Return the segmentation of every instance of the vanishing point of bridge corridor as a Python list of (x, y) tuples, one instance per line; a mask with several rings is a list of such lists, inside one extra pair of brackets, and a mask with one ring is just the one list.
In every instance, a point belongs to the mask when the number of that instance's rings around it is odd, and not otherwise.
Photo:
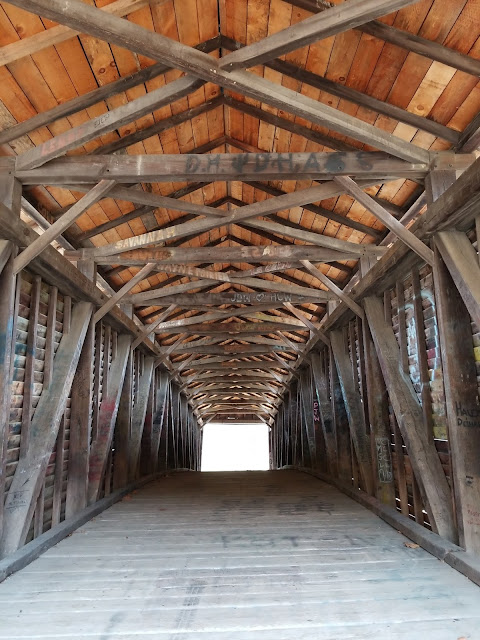
[(480, 589), (466, 578), (419, 547), (356, 502), (314, 477), (295, 471), (270, 471), (266, 472), (179, 473), (151, 483), (98, 516), (0, 586), (0, 637), (5, 639), (112, 640), (156, 639), (165, 640), (318, 640), (372, 639), (437, 640), (478, 639), (480, 635)]

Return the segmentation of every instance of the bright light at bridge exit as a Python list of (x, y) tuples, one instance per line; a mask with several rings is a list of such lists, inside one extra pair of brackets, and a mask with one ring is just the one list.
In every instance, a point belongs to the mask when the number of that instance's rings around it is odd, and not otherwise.
[(263, 423), (248, 424), (232, 423), (209, 423), (203, 429), (203, 437), (201, 471), (231, 471), (264, 470), (269, 470), (269, 447), (268, 426)]

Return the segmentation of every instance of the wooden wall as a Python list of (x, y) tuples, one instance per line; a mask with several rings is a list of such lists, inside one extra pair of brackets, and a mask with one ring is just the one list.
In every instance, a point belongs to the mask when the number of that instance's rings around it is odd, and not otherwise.
[[(391, 356), (382, 352), (375, 335), (378, 323), (372, 326), (368, 317), (350, 319), (329, 333), (333, 347), (322, 346), (311, 354), (283, 402), (271, 431), (272, 467), (279, 468), (288, 465), (319, 471), (352, 487), (366, 491), (428, 529), (440, 530), (425, 498), (428, 471), (420, 477), (413, 460), (419, 455), (420, 443), (410, 435), (404, 424), (412, 407), (408, 405), (397, 406), (400, 383), (410, 389), (412, 402), (417, 404), (420, 419), (418, 425), (425, 435), (422, 445), (434, 453), (440, 463), (441, 475), (446, 482), (448, 505), (454, 528), (452, 538), (469, 550), (478, 552), (479, 519), (474, 494), (467, 503), (463, 489), (478, 485), (480, 462), (480, 443), (477, 432), (480, 427), (480, 340), (479, 329), (459, 294), (450, 310), (442, 305), (438, 296), (445, 296), (445, 283), (439, 276), (443, 261), (437, 251), (435, 266), (421, 265), (402, 273), (397, 281), (376, 297), (382, 311), (384, 325), (393, 329), (398, 356), (393, 363), (397, 379), (393, 378), (378, 361)], [(468, 231), (469, 244), (474, 254), (478, 252), (475, 229)], [(371, 488), (361, 470), (366, 458), (373, 481)], [(449, 379), (446, 368), (457, 366), (457, 380)], [(369, 450), (367, 457), (359, 444), (362, 434), (366, 439)], [(468, 405), (467, 411), (459, 399), (465, 386)], [(450, 350), (453, 346), (462, 354), (461, 360)], [(449, 335), (444, 328), (448, 323), (452, 331)], [(338, 341), (345, 357), (342, 361)], [(449, 413), (448, 400), (454, 403)]]
[[(77, 302), (40, 276), (30, 271), (22, 271), (15, 277), (9, 272), (7, 264), (1, 275), (3, 291), (8, 281), (13, 292), (11, 321), (2, 327), (2, 344), (8, 345), (4, 334), (13, 336), (11, 365), (6, 379), (8, 403), (2, 409), (7, 421), (4, 433), (4, 451), (0, 488), (0, 503), (5, 505), (3, 516), (4, 533), (8, 538), (9, 520), (16, 507), (10, 491), (16, 475), (27, 472), (36, 436), (34, 418), (42, 394), (51, 394), (51, 401), (62, 405), (53, 448), (44, 452), (48, 459), (35, 492), (33, 512), (21, 526), (25, 531), (19, 542), (20, 547), (99, 500), (143, 477), (176, 468), (199, 469), (201, 436), (196, 419), (185, 398), (163, 367), (155, 366), (154, 357), (142, 348), (130, 349), (131, 337), (118, 331), (106, 318), (94, 325), (91, 316), (72, 385), (62, 394), (51, 393), (57, 364), (56, 355), (72, 324), (72, 310)], [(4, 555), (14, 550), (10, 544)]]

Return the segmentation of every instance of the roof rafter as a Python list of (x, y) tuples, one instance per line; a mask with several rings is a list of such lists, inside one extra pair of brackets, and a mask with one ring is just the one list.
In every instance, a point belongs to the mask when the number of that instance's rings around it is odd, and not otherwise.
[[(94, 7), (72, 0), (10, 0), (14, 5), (57, 21), (70, 27), (157, 60), (161, 60), (187, 73), (243, 94), (251, 98), (258, 99), (272, 106), (283, 109), (321, 125), (326, 125), (340, 133), (354, 138), (407, 161), (428, 162), (429, 156), (425, 150), (377, 128), (303, 95), (248, 72), (242, 71), (227, 72), (219, 67), (218, 63), (207, 54), (148, 30), (126, 20), (109, 15)], [(43, 160), (41, 145), (35, 148), (36, 153), (26, 152), (22, 157), (23, 166), (34, 167)]]

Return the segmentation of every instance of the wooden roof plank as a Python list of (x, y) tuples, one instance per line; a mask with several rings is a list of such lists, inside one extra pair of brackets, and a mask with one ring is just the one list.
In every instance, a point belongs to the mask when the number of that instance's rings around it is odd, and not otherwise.
[(155, 59), (167, 60), (172, 66), (254, 99), (259, 99), (268, 104), (284, 109), (318, 124), (327, 124), (330, 128), (396, 156), (409, 161), (428, 161), (428, 153), (423, 149), (404, 141), (358, 119), (349, 117), (335, 109), (268, 81), (251, 73), (241, 71), (227, 72), (220, 68), (210, 56), (156, 33), (151, 32), (136, 25), (79, 2), (68, 0), (11, 0), (12, 4), (37, 13), (110, 42)]
[[(36, 34), (2, 47), (0, 51), (0, 66), (7, 65), (22, 58), (33, 54), (47, 47), (58, 44), (79, 35), (79, 32), (60, 24)], [(110, 4), (103, 7), (102, 10), (113, 15), (122, 17), (139, 9), (150, 4), (151, 0), (116, 0)]]
[[(355, 27), (361, 31), (384, 41), (433, 60), (437, 61), (472, 75), (480, 76), (480, 61), (449, 48), (434, 41), (423, 38), (410, 32), (387, 25), (379, 21), (374, 21)], [(316, 13), (323, 11), (323, 7), (319, 6), (314, 0), (285, 0), (289, 3), (311, 12)]]
[(351, 29), (364, 23), (412, 4), (417, 0), (347, 0), (339, 5), (324, 9), (319, 16), (313, 16), (287, 28), (260, 41), (249, 45), (226, 56), (220, 63), (220, 67), (230, 71), (255, 66), (310, 44), (314, 42)]
[[(331, 80), (297, 66), (291, 63), (280, 60), (276, 60), (266, 63), (269, 67), (287, 76), (308, 84), (336, 97), (347, 100), (357, 105), (407, 124), (413, 127), (427, 131), (454, 144), (458, 143), (460, 133), (455, 130), (437, 122), (387, 102), (383, 101), (345, 85)], [(243, 45), (222, 37), (222, 46), (233, 49), (239, 48)], [(336, 148), (349, 145), (338, 140), (332, 139), (332, 143)], [(296, 132), (300, 132), (303, 127), (294, 123), (290, 123)], [(312, 136), (318, 135), (319, 140), (322, 136), (311, 131)]]
[(204, 83), (201, 80), (185, 76), (161, 88), (146, 94), (126, 104), (65, 132), (23, 154), (17, 161), (19, 169), (32, 169), (64, 154), (70, 149), (74, 149), (88, 141), (96, 138), (105, 133), (116, 129), (152, 111), (153, 108), (176, 100), (195, 90)]

